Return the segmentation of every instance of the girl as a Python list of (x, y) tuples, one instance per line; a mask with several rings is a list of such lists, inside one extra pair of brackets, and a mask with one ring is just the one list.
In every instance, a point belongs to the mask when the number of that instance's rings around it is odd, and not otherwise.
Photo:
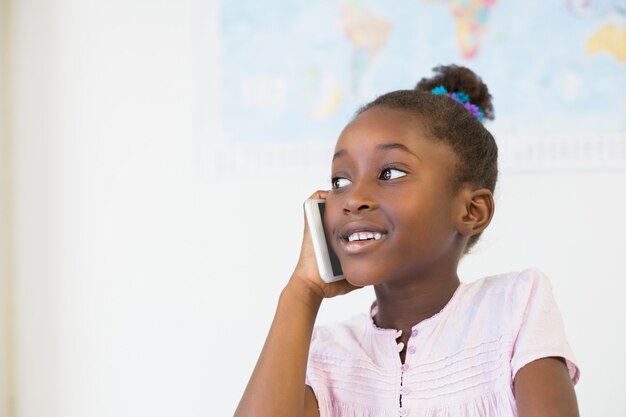
[[(319, 278), (306, 221), (300, 259), (281, 295), (270, 332), (235, 416), (308, 416), (533, 417), (579, 416), (573, 387), (580, 375), (564, 335), (563, 325), (546, 277), (536, 269), (484, 278), (472, 283), (461, 283), (457, 274), (458, 262), (489, 224), (494, 212), (493, 194), (497, 176), (497, 145), (481, 120), (494, 118), (488, 87), (470, 70), (459, 66), (436, 67), (434, 77), (421, 80), (414, 90), (389, 92), (363, 107), (340, 134), (332, 162), (332, 190), (315, 192), (312, 197), (326, 199), (326, 237), (342, 263), (345, 280), (328, 284)], [(313, 329), (316, 315), (324, 298), (337, 296), (371, 284), (377, 297), (371, 311), (346, 322)]]

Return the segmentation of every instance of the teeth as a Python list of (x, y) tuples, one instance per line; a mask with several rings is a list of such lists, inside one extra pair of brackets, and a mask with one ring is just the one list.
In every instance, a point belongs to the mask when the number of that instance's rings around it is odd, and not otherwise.
[(377, 232), (378, 233), (370, 232), (355, 232), (348, 236), (348, 241), (350, 242), (362, 240), (366, 240), (370, 239), (379, 240), (382, 238), (382, 234)]

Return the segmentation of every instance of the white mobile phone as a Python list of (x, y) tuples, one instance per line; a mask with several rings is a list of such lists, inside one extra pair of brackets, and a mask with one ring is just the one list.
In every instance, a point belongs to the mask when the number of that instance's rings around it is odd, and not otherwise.
[(328, 243), (325, 235), (324, 220), (325, 200), (319, 199), (307, 199), (304, 204), (306, 217), (311, 236), (318, 269), (322, 280), (328, 283), (344, 279), (343, 272), (338, 258)]

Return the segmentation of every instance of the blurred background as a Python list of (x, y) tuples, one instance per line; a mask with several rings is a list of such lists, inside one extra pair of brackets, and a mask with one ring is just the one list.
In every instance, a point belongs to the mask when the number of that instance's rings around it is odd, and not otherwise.
[[(410, 88), (437, 65), (455, 63), (470, 67), (483, 77), (494, 97), (496, 120), (488, 125), (501, 147), (501, 168), (494, 221), (473, 252), (463, 260), (459, 272), (463, 281), (536, 265), (550, 276), (582, 374), (577, 390), (582, 415), (626, 416), (620, 389), (626, 385), (624, 280), (626, 161), (626, 5), (624, 1), (576, 0), (394, 0), (242, 1), (74, 0), (0, 0), (0, 417), (231, 416), (259, 354), (280, 292), (297, 261), (303, 225), (302, 201), (315, 190), (329, 188), (330, 158), (338, 134), (359, 105), (388, 90)], [(317, 320), (322, 323), (366, 312), (374, 293), (368, 288), (325, 302)]]

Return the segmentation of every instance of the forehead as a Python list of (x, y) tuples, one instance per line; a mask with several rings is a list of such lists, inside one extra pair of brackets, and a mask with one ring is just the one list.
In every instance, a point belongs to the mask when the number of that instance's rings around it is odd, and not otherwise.
[(390, 144), (399, 144), (404, 146), (424, 160), (424, 159), (449, 166), (456, 158), (451, 148), (443, 142), (437, 141), (427, 135), (424, 123), (421, 119), (404, 110), (389, 109), (382, 107), (374, 107), (360, 114), (347, 125), (339, 137), (335, 149), (336, 155), (346, 156), (350, 158), (357, 158), (366, 154), (372, 155), (380, 153), (381, 145)]
[(352, 140), (356, 139), (361, 142), (361, 145), (366, 145), (366, 142), (378, 140), (381, 141), (394, 139), (399, 140), (409, 140), (412, 138), (423, 137), (425, 132), (423, 124), (418, 118), (403, 110), (390, 109), (382, 107), (374, 107), (360, 114), (356, 117), (346, 126), (341, 134), (337, 143), (337, 150), (341, 146), (351, 145)]

